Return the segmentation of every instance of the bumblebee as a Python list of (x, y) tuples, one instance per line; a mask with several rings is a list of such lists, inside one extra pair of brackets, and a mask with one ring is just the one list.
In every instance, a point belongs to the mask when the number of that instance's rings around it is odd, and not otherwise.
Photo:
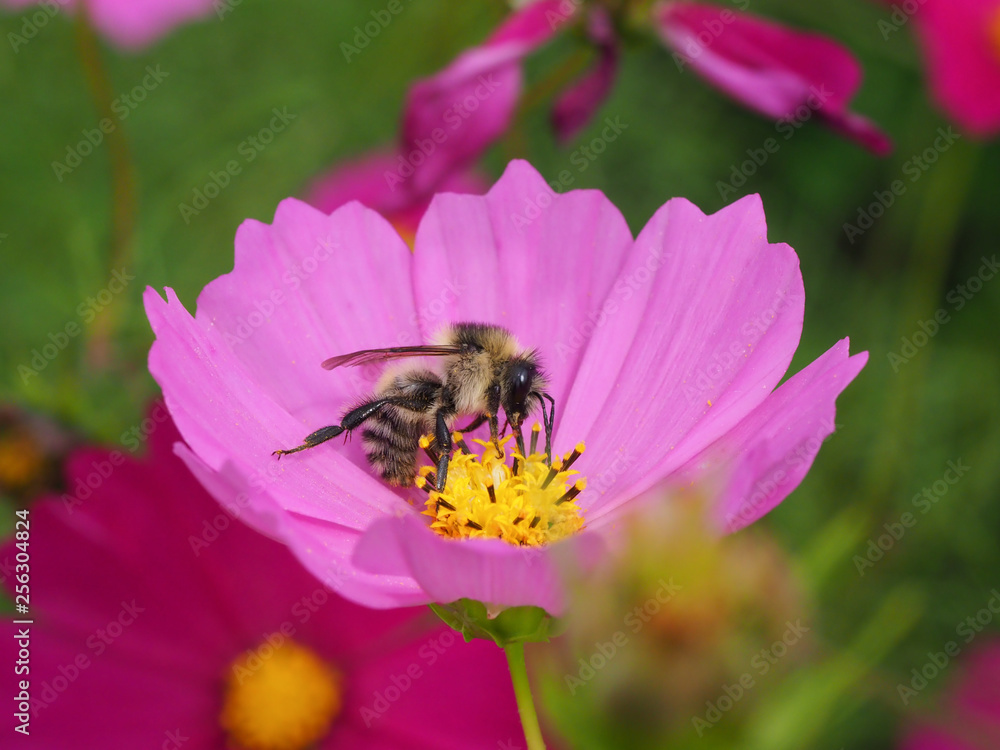
[(488, 422), (492, 444), (501, 456), (499, 412), (502, 407), (505, 417), (504, 433), (510, 426), (521, 456), (526, 454), (521, 424), (537, 408), (541, 410), (546, 440), (546, 454), (550, 456), (556, 402), (546, 391), (547, 383), (536, 351), (523, 349), (509, 331), (495, 324), (459, 323), (447, 326), (430, 345), (363, 350), (329, 358), (321, 364), (327, 370), (411, 357), (442, 357), (440, 372), (412, 362), (386, 370), (371, 395), (343, 413), (340, 424), (324, 427), (308, 435), (299, 447), (273, 451), (279, 457), (311, 448), (364, 425), (363, 436), (365, 453), (371, 465), (388, 483), (398, 486), (411, 486), (418, 472), (417, 457), (421, 436), (432, 434), (437, 467), (435, 483), (438, 491), (444, 490), (452, 448), (452, 425), (461, 414), (475, 417), (461, 432), (467, 432)]

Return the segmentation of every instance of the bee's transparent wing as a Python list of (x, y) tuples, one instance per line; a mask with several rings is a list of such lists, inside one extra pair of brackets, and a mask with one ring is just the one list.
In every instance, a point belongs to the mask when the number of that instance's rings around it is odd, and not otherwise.
[(378, 349), (363, 350), (333, 357), (322, 362), (322, 368), (330, 370), (343, 366), (357, 366), (369, 363), (409, 357), (426, 356), (444, 356), (458, 354), (462, 349), (458, 346), (427, 345), (425, 346), (397, 347)]

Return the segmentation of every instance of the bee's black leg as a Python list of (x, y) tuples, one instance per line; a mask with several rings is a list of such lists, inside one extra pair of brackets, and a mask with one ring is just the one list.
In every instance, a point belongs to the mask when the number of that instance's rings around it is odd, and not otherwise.
[(518, 451), (523, 456), (527, 456), (525, 444), (520, 423), (516, 427), (512, 426), (512, 431), (514, 435)]
[(551, 405), (550, 413), (546, 416), (544, 401), (540, 399), (542, 407), (543, 424), (546, 435), (546, 446), (545, 450), (547, 458), (546, 459), (548, 465), (551, 466), (552, 460), (552, 434), (554, 427), (555, 401), (553, 397), (546, 393), (542, 393), (541, 397), (548, 400)]
[(364, 403), (345, 414), (340, 425), (333, 425), (322, 428), (312, 433), (305, 438), (302, 445), (291, 449), (280, 449), (273, 452), (279, 459), (283, 455), (294, 453), (319, 445), (345, 432), (350, 432), (376, 413), (392, 399), (375, 399)]
[(485, 414), (480, 414), (471, 422), (463, 428), (457, 428), (457, 431), (464, 434), (472, 431), (476, 429), (486, 422), (489, 417)]
[(505, 455), (499, 439), (499, 427), (497, 415), (495, 413), (487, 416), (490, 428), (491, 440), (498, 454), (500, 460), (504, 459)]
[(502, 460), (504, 457), (504, 452), (499, 439), (498, 411), (500, 407), (501, 389), (499, 384), (494, 384), (490, 388), (487, 394), (487, 402), (486, 417), (489, 423), (491, 440), (498, 454), (498, 458)]
[(451, 432), (447, 424), (446, 413), (444, 409), (439, 409), (436, 414), (435, 440), (440, 451), (437, 468), (436, 479), (436, 491), (441, 492), (445, 489), (449, 462), (452, 454), (452, 441)]

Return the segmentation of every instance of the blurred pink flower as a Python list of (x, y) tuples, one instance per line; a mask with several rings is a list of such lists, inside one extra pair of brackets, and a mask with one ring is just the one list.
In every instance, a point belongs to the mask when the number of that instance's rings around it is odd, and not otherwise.
[[(469, 598), (501, 606), (536, 605), (558, 615), (566, 604), (551, 552), (570, 543), (598, 549), (614, 521), (645, 491), (664, 482), (685, 483), (720, 477), (716, 522), (726, 532), (743, 527), (769, 512), (803, 479), (823, 440), (834, 428), (834, 400), (864, 365), (866, 354), (850, 357), (846, 338), (777, 389), (797, 346), (802, 327), (804, 294), (796, 253), (785, 244), (768, 244), (760, 197), (750, 196), (708, 217), (685, 199), (672, 199), (658, 211), (635, 240), (618, 210), (597, 190), (554, 194), (531, 165), (515, 160), (486, 196), (438, 194), (420, 224), (412, 254), (381, 215), (352, 202), (328, 216), (293, 198), (280, 203), (271, 226), (248, 219), (237, 232), (235, 269), (203, 289), (193, 318), (170, 289), (165, 300), (148, 288), (144, 300), (155, 337), (149, 366), (188, 445), (180, 455), (221, 502), (248, 496), (249, 521), (290, 545), (306, 566), (321, 575), (332, 563), (350, 572), (335, 583), (346, 597), (376, 608)], [(369, 469), (360, 441), (326, 446), (276, 462), (271, 451), (300, 443), (302, 436), (336, 420), (339, 410), (371, 390), (380, 373), (357, 367), (325, 371), (318, 364), (329, 356), (368, 348), (421, 344), (449, 320), (502, 324), (545, 358), (550, 391), (557, 403), (555, 450), (586, 440), (586, 452), (574, 465), (592, 484), (578, 499), (586, 529), (565, 541), (524, 549), (494, 538), (457, 541), (436, 534), (413, 504), (426, 495), (385, 485)]]
[[(411, 246), (420, 220), (430, 203), (433, 193), (417, 193), (409, 183), (401, 189), (393, 190), (384, 176), (398, 166), (399, 155), (388, 152), (376, 152), (338, 165), (316, 180), (307, 192), (305, 200), (325, 213), (331, 213), (345, 203), (356, 200), (386, 217)], [(436, 191), (466, 194), (483, 194), (488, 186), (485, 180), (473, 171), (446, 175)]]
[(909, 4), (886, 0), (895, 10), (890, 28), (896, 30), (910, 19), (910, 12), (926, 57), (931, 90), (938, 103), (959, 126), (973, 135), (984, 138), (1000, 134), (1000, 0), (923, 0)]
[[(405, 159), (395, 170), (397, 182), (412, 181), (421, 190), (432, 189), (441, 177), (472, 162), (508, 129), (518, 106), (522, 85), (522, 60), (558, 33), (578, 23), (584, 24), (584, 34), (597, 51), (595, 64), (556, 98), (551, 118), (558, 139), (566, 142), (583, 128), (611, 91), (618, 67), (620, 44), (615, 18), (606, 7), (562, 0), (535, 0), (515, 11), (483, 43), (464, 52), (441, 71), (412, 85), (404, 109), (401, 152)], [(879, 154), (889, 151), (889, 140), (869, 122), (846, 108), (861, 83), (861, 67), (845, 48), (819, 35), (801, 32), (731, 9), (695, 2), (662, 2), (655, 5), (646, 24), (654, 26), (682, 69), (689, 66), (740, 103), (775, 119), (795, 118), (814, 110), (833, 128)]]
[[(213, 501), (172, 452), (179, 436), (169, 420), (155, 426), (148, 458), (140, 462), (115, 451), (83, 448), (68, 461), (68, 484), (82, 478), (93, 493), (46, 499), (32, 506), (30, 518), (31, 633), (30, 638), (31, 748), (95, 747), (132, 748), (182, 745), (191, 750), (232, 747), (220, 722), (231, 724), (234, 738), (252, 729), (265, 748), (493, 748), (521, 731), (501, 652), (487, 643), (463, 643), (461, 637), (418, 610), (375, 611), (352, 604), (335, 595), (299, 565), (287, 549), (236, 521), (240, 507), (228, 514)], [(9, 595), (14, 594), (17, 546), (11, 540), (1, 552)], [(3, 647), (13, 666), (18, 643), (8, 633)], [(10, 669), (5, 693), (17, 696), (17, 677)]]
[(97, 31), (119, 47), (130, 50), (137, 50), (152, 44), (170, 32), (174, 27), (195, 19), (206, 17), (214, 11), (221, 15), (236, 4), (233, 0), (47, 0), (0, 0), (7, 7), (20, 9), (42, 4), (47, 15), (62, 8), (75, 13), (79, 3), (84, 1), (87, 14)]
[(992, 638), (962, 657), (956, 682), (931, 710), (923, 709), (920, 718), (907, 728), (900, 746), (901, 750), (994, 750), (1000, 746), (1000, 640)]
[(861, 84), (862, 73), (860, 65), (844, 47), (820, 35), (802, 32), (738, 11), (708, 4), (678, 0), (659, 4), (653, 12), (662, 38), (674, 51), (674, 58), (680, 68), (689, 66), (721, 90), (746, 106), (775, 119), (802, 119), (814, 113), (839, 133), (853, 139), (877, 154), (884, 155), (892, 149), (890, 140), (868, 120), (851, 112), (847, 107)]

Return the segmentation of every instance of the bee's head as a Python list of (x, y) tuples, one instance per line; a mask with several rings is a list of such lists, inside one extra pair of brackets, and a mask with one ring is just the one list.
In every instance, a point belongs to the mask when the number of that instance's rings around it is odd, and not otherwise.
[(515, 358), (508, 363), (501, 395), (503, 408), (509, 423), (515, 430), (519, 428), (533, 406), (532, 399), (538, 399), (536, 391), (541, 379), (538, 370), (538, 364), (531, 358)]

